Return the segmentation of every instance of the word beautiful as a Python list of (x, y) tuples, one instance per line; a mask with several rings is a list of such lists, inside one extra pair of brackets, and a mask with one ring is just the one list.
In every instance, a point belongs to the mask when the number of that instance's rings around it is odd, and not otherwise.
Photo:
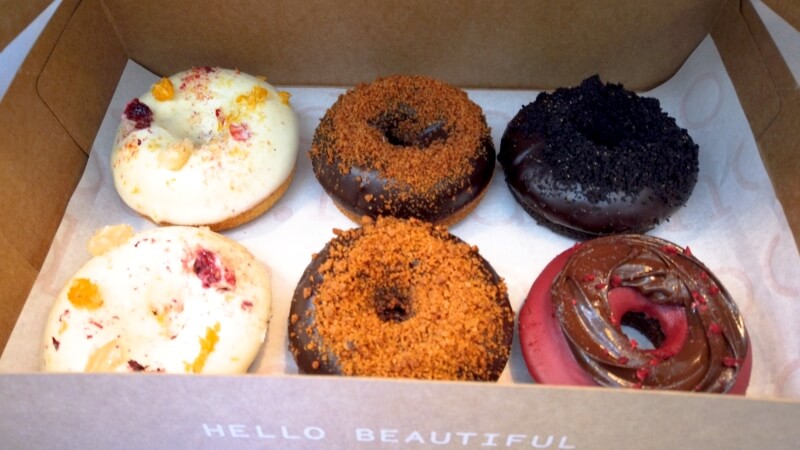
[(385, 429), (355, 428), (355, 440), (360, 442), (421, 444), (454, 445), (492, 447), (516, 447), (516, 446), (546, 449), (576, 449), (574, 445), (569, 444), (567, 436), (515, 434), (464, 432), (425, 432), (415, 431), (405, 432), (395, 429)]
[(317, 426), (295, 427), (282, 426), (276, 427), (268, 427), (260, 425), (230, 424), (202, 424), (204, 436), (213, 439), (244, 439), (302, 441), (322, 441), (344, 443), (350, 442), (382, 444), (388, 443), (413, 445), (418, 444), (448, 445), (476, 447), (491, 447), (553, 449), (577, 449), (566, 436), (535, 434), (511, 434), (484, 432), (448, 431), (406, 431), (390, 428), (354, 428), (350, 433), (342, 434), (338, 432), (328, 436), (323, 428)]

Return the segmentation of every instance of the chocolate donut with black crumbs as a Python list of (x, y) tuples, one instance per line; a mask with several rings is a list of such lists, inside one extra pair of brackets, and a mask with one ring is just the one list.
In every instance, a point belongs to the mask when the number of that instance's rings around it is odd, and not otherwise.
[(698, 148), (685, 129), (680, 128), (672, 117), (663, 112), (657, 99), (639, 96), (618, 84), (603, 84), (596, 75), (583, 81), (578, 87), (558, 89), (552, 93), (540, 93), (534, 102), (524, 106), (508, 125), (502, 138), (498, 159), (504, 170), (508, 186), (516, 200), (537, 222), (565, 235), (581, 239), (613, 234), (646, 232), (665, 220), (687, 202), (696, 183), (699, 169)]
[(481, 108), (469, 99), (464, 91), (437, 80), (425, 77), (396, 75), (358, 86), (342, 95), (325, 114), (316, 130), (309, 154), (316, 177), (340, 210), (352, 220), (358, 222), (362, 216), (391, 216), (403, 218), (412, 217), (438, 224), (450, 225), (462, 219), (478, 204), (493, 176), (495, 164), (495, 148)]
[(366, 219), (363, 227), (345, 231), (334, 230), (337, 235), (312, 260), (297, 285), (292, 302), (288, 327), (289, 347), (301, 373), (453, 380), (496, 381), (508, 362), (512, 340), (514, 319), (505, 284), (488, 262), (479, 255), (476, 247), (468, 245), (441, 227), (414, 219), (378, 218), (376, 222)]

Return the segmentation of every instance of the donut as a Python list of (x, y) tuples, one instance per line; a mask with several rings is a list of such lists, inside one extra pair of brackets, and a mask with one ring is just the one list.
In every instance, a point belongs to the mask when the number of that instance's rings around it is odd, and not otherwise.
[(321, 185), (344, 214), (357, 223), (361, 217), (392, 216), (402, 218), (416, 218), (437, 224), (450, 225), (465, 217), (479, 202), (491, 180), (495, 164), (495, 150), (485, 118), (480, 107), (469, 99), (464, 91), (437, 80), (425, 77), (397, 75), (378, 79), (371, 83), (360, 85), (340, 96), (324, 115), (316, 129), (309, 154), (314, 172)]
[(690, 250), (658, 238), (642, 235), (615, 235), (585, 241), (562, 253), (549, 263), (534, 283), (520, 311), (519, 324), (520, 346), (528, 369), (535, 381), (548, 384), (615, 387), (745, 394), (753, 361), (748, 336), (741, 316), (729, 293), (712, 272), (692, 255)]
[(380, 217), (374, 222), (366, 218), (363, 227), (346, 231), (335, 230), (336, 236), (313, 259), (302, 275), (293, 296), (288, 324), (289, 348), (301, 373), (427, 379), (493, 381), (498, 379), (508, 360), (513, 332), (514, 315), (510, 306), (505, 283), (477, 250), (449, 233), (446, 228), (417, 220)]
[(523, 107), (509, 123), (502, 137), (498, 159), (504, 171), (506, 182), (513, 196), (526, 212), (538, 222), (561, 234), (580, 239), (623, 233), (644, 233), (665, 220), (687, 202), (696, 183), (699, 168), (698, 147), (685, 130), (676, 125), (675, 120), (662, 111), (658, 99), (639, 96), (618, 84), (603, 84), (596, 75), (583, 81), (578, 87), (558, 89), (552, 93), (540, 93), (535, 101)]
[(127, 103), (113, 145), (111, 163), (115, 187), (124, 202), (135, 211), (159, 224), (206, 226), (216, 231), (227, 229), (246, 223), (268, 210), (288, 189), (294, 173), (298, 142), (297, 122), (286, 92), (280, 92), (261, 78), (222, 68), (199, 67), (160, 79), (148, 92)]
[(56, 297), (45, 327), (43, 350), (43, 370), (54, 372), (144, 372), (233, 374), (246, 372), (264, 341), (271, 309), (271, 290), (268, 270), (238, 243), (205, 228), (176, 226), (156, 228), (134, 235), (132, 227), (119, 225), (101, 230), (91, 241), (90, 249), (95, 255), (70, 278)]

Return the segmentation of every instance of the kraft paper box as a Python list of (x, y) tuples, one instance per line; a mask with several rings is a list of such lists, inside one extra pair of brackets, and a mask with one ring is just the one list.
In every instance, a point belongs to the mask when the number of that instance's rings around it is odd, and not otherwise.
[[(800, 438), (795, 423), (800, 414), (800, 372), (795, 299), (800, 292), (797, 236), (797, 164), (798, 103), (796, 81), (750, 2), (718, 1), (674, 1), (656, 6), (615, 0), (601, 9), (592, 2), (421, 2), (242, 2), (231, 8), (208, 2), (174, 2), (64, 1), (34, 49), (0, 107), (4, 185), (0, 243), (6, 257), (0, 265), (3, 299), (0, 311), (0, 336), (8, 340), (0, 364), (0, 434), (9, 447), (312, 447), (331, 448), (420, 446), (548, 448), (671, 447), (794, 447)], [(304, 154), (319, 118), (344, 88), (389, 73), (421, 73), (464, 87), (487, 114), (496, 144), (510, 117), (540, 91), (573, 84), (594, 73), (660, 99), (664, 108), (689, 130), (701, 148), (701, 177), (688, 205), (652, 233), (687, 245), (718, 274), (739, 303), (752, 338), (756, 364), (747, 397), (564, 388), (531, 384), (517, 346), (499, 384), (485, 384), (299, 376), (286, 348), (285, 323), (291, 292), (310, 255), (332, 237), (331, 228), (352, 226), (321, 191)], [(275, 301), (267, 345), (247, 376), (52, 375), (39, 373), (40, 329), (54, 290), (89, 256), (82, 251), (85, 240), (97, 227), (122, 219), (141, 229), (154, 226), (128, 212), (116, 197), (108, 177), (108, 143), (126, 101), (143, 91), (158, 77), (194, 65), (220, 65), (264, 75), (290, 92), (301, 123), (301, 149), (296, 178), (284, 199), (258, 221), (227, 234), (243, 243), (271, 268)], [(574, 242), (539, 227), (511, 200), (499, 169), (484, 201), (453, 233), (476, 245), (506, 280), (517, 312), (533, 279), (550, 258)], [(307, 239), (293, 239), (299, 226)], [(776, 1), (776, 12), (792, 8)]]

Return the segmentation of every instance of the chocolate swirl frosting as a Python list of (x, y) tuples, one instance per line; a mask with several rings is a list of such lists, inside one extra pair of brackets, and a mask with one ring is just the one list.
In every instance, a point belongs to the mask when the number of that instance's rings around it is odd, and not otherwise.
[[(580, 245), (552, 284), (551, 292), (556, 314), (567, 341), (577, 361), (600, 385), (714, 392), (727, 392), (733, 386), (748, 349), (748, 340), (744, 324), (737, 307), (727, 291), (715, 276), (686, 249), (682, 249), (667, 241), (643, 235), (622, 235), (596, 239)], [(622, 329), (626, 317), (620, 317), (620, 308), (615, 308), (613, 298), (617, 289), (630, 292), (649, 303), (645, 309), (658, 317), (663, 310), (682, 321), (685, 316), (686, 337), (678, 345), (662, 346), (659, 338), (652, 339), (655, 349), (645, 349), (627, 336)], [(625, 315), (633, 314), (656, 330), (650, 336), (663, 335), (664, 322), (637, 307), (629, 307)]]

